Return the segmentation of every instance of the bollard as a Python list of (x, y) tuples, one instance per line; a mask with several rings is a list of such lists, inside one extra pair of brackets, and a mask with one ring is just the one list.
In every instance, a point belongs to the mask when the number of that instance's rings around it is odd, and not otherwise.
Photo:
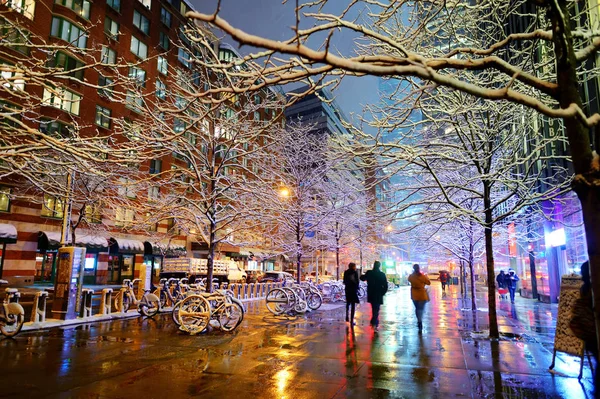
[(125, 313), (125, 306), (124, 308), (125, 297), (127, 293), (128, 289), (124, 287), (120, 289), (120, 293), (117, 295), (120, 295), (121, 300), (119, 301), (118, 306), (117, 312), (121, 313)]
[(248, 285), (248, 289), (247, 298), (250, 299), (254, 297), (254, 293), (255, 283), (249, 283)]
[(87, 289), (83, 288), (81, 292), (82, 292), (81, 305), (80, 314), (79, 316), (83, 318), (91, 317), (92, 315), (92, 300), (93, 290), (91, 289)]
[(233, 290), (235, 298), (240, 299), (240, 289), (241, 285), (238, 283), (234, 284), (233, 285)]
[(271, 289), (271, 283), (269, 282), (267, 283), (266, 284), (266, 292), (265, 297)]
[(104, 288), (102, 291), (102, 299), (100, 305), (100, 314), (103, 315), (107, 315), (111, 313), (111, 300), (113, 289), (111, 288)]
[(266, 284), (264, 283), (260, 283), (261, 285), (261, 298), (267, 297), (266, 296), (267, 291), (266, 288)]
[(262, 297), (262, 284), (258, 283), (257, 283), (255, 287), (255, 298), (257, 298), (257, 299)]
[(48, 293), (47, 291), (38, 291), (35, 295), (33, 309), (30, 321), (34, 323), (45, 322), (46, 318), (46, 308)]
[(248, 285), (247, 283), (243, 283), (242, 285), (241, 292), (241, 299), (247, 299), (248, 297)]

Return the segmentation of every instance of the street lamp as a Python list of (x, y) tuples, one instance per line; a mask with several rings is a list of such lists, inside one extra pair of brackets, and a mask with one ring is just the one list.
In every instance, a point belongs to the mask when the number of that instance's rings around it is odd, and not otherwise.
[(286, 187), (281, 187), (279, 191), (279, 195), (282, 197), (287, 198), (290, 196), (290, 192), (288, 188)]

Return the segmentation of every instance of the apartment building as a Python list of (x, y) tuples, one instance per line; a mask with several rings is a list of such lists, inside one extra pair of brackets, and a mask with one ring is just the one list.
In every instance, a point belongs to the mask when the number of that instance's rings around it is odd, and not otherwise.
[[(28, 131), (21, 126), (51, 134), (64, 135), (76, 128), (81, 136), (100, 136), (116, 131), (117, 126), (143, 124), (142, 102), (148, 98), (157, 101), (167, 98), (169, 79), (180, 71), (190, 71), (195, 67), (191, 61), (194, 49), (184, 32), (186, 25), (185, 13), (193, 8), (188, 2), (180, 0), (0, 0), (0, 14), (5, 34), (0, 42), (0, 65), (12, 66), (1, 70), (4, 90), (0, 92), (4, 122), (0, 127), (5, 135), (15, 131), (13, 118), (19, 118), (21, 133)], [(12, 169), (3, 169), (0, 165), (0, 203), (0, 277), (14, 284), (52, 283), (56, 272), (57, 250), (62, 240), (62, 226), (66, 215), (75, 218), (85, 211), (85, 222), (77, 230), (75, 245), (87, 247), (83, 283), (92, 284), (120, 283), (123, 279), (138, 277), (141, 264), (152, 264), (154, 277), (159, 274), (164, 256), (205, 256), (201, 245), (178, 228), (174, 218), (166, 218), (143, 228), (123, 229), (132, 219), (144, 217), (125, 207), (108, 210), (102, 208), (102, 202), (82, 209), (71, 209), (64, 197), (43, 192), (36, 198), (23, 195), (23, 179)], [(174, 153), (150, 160), (145, 160), (136, 167), (150, 175), (181, 166), (182, 162)], [(118, 101), (112, 88), (118, 87), (119, 79), (137, 82), (137, 90), (124, 92)], [(45, 82), (36, 84), (32, 68), (20, 73), (19, 62), (28, 62), (45, 72)], [(238, 260), (245, 260), (247, 252), (236, 246), (223, 244), (218, 250), (225, 256), (236, 254)], [(255, 118), (273, 118), (269, 110), (257, 110)], [(220, 57), (232, 57), (229, 50), (220, 51)], [(191, 82), (198, 86), (204, 85), (199, 76)], [(53, 89), (52, 78), (60, 83), (60, 90)], [(161, 195), (160, 186), (147, 195)], [(115, 65), (119, 65), (122, 76), (115, 76)], [(0, 150), (4, 151), (9, 147), (1, 143)]]

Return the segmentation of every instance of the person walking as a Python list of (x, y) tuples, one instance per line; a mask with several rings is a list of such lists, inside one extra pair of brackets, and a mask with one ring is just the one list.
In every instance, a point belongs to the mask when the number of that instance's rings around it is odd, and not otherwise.
[(423, 328), (422, 317), (425, 305), (429, 298), (428, 294), (425, 288), (426, 285), (430, 285), (431, 283), (428, 277), (420, 272), (420, 268), (418, 264), (413, 264), (413, 273), (407, 278), (411, 285), (411, 298), (415, 307), (415, 311), (418, 323), (419, 334), (421, 333)]
[(445, 293), (447, 282), (448, 284), (448, 276), (447, 272), (443, 271), (441, 273), (440, 271), (439, 277), (442, 287), (442, 291)]
[[(345, 287), (346, 307), (346, 322), (349, 322), (352, 327), (354, 324), (355, 308), (356, 304), (360, 302), (358, 295), (359, 281), (359, 277), (358, 273), (356, 269), (356, 264), (351, 262), (348, 266), (343, 275), (343, 282)], [(350, 312), (350, 318), (349, 315), (349, 310)]]
[(513, 269), (509, 269), (509, 272), (505, 279), (507, 287), (509, 291), (510, 295), (511, 303), (515, 303), (515, 294), (517, 286), (517, 282), (519, 281), (519, 278), (515, 273)]
[(497, 289), (501, 299), (506, 299), (506, 293), (508, 292), (507, 285), (507, 278), (508, 276), (502, 269), (498, 275), (497, 275), (496, 279), (497, 285)]
[(383, 297), (386, 293), (388, 288), (388, 284), (386, 276), (380, 269), (382, 264), (378, 261), (375, 261), (372, 270), (368, 270), (365, 274), (360, 277), (361, 280), (367, 282), (367, 301), (371, 304), (372, 310), (372, 316), (369, 324), (377, 331), (379, 326), (379, 313), (380, 307), (383, 303)]

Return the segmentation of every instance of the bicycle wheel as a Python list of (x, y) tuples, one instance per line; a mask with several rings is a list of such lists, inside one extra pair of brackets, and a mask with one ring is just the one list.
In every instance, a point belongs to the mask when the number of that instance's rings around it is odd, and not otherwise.
[(275, 315), (279, 315), (283, 313), (289, 306), (290, 301), (289, 296), (282, 288), (276, 288), (269, 291), (266, 298), (266, 305), (268, 310)]
[(6, 314), (7, 320), (6, 322), (0, 322), (0, 333), (7, 337), (13, 337), (19, 333), (24, 323), (24, 311), (21, 305), (15, 303), (11, 303), (8, 307), (8, 313)]
[(234, 302), (225, 304), (219, 312), (218, 319), (221, 330), (226, 331), (232, 331), (240, 325), (243, 319), (243, 308), (238, 305), (238, 304)]
[(192, 295), (180, 302), (180, 306), (178, 314), (179, 318), (180, 328), (191, 334), (196, 334), (200, 333), (206, 329), (210, 320), (211, 314), (210, 306), (207, 300), (201, 296), (197, 295)]
[(161, 290), (160, 293), (160, 302), (161, 308), (162, 308), (166, 307), (168, 299), (168, 297), (167, 293), (163, 290)]
[(179, 312), (181, 304), (181, 300), (174, 305), (172, 312), (172, 318), (174, 322), (177, 326), (180, 326), (181, 325), (179, 321)]
[(313, 292), (309, 294), (307, 302), (308, 307), (313, 310), (316, 310), (320, 308), (323, 302), (323, 299), (321, 295)]
[(156, 295), (150, 294), (146, 294), (138, 306), (139, 309), (142, 314), (147, 317), (153, 317), (159, 312), (160, 308), (160, 302)]

